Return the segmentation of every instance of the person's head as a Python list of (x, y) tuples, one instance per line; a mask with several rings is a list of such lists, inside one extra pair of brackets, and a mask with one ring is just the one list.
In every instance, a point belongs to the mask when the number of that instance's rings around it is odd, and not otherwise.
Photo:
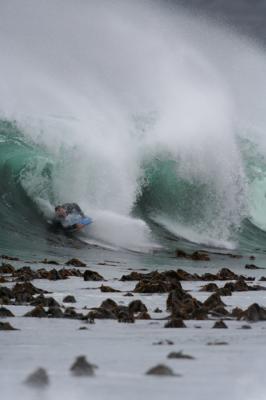
[(56, 216), (61, 217), (66, 217), (67, 214), (65, 209), (61, 206), (59, 205), (55, 207), (55, 210)]

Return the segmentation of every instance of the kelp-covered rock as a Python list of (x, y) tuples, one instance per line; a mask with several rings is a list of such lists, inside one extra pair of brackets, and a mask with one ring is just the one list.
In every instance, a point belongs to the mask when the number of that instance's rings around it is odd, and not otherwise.
[(6, 305), (11, 303), (10, 302), (13, 297), (12, 291), (8, 288), (3, 286), (0, 286), (0, 306), (2, 304)]
[(214, 292), (218, 289), (219, 289), (217, 285), (218, 284), (213, 283), (209, 283), (205, 285), (199, 290), (202, 292)]
[(23, 316), (27, 317), (44, 318), (48, 317), (47, 316), (47, 314), (45, 310), (42, 305), (38, 305), (32, 310), (28, 312)]
[(76, 258), (73, 258), (68, 261), (66, 263), (67, 266), (71, 265), (77, 267), (85, 267), (87, 266), (86, 263), (82, 262), (82, 261)]
[(218, 294), (216, 293), (213, 294), (207, 298), (203, 304), (204, 306), (210, 310), (212, 310), (217, 307), (220, 306), (224, 307), (225, 305)]
[(90, 311), (87, 315), (87, 317), (89, 320), (100, 319), (116, 319), (116, 316), (113, 311), (110, 310), (105, 308), (99, 307), (100, 308), (95, 308)]
[(52, 297), (46, 297), (42, 294), (32, 300), (30, 303), (31, 306), (35, 306), (40, 305), (44, 307), (58, 307), (60, 306), (58, 302)]
[(169, 376), (176, 377), (181, 375), (179, 375), (174, 373), (172, 369), (169, 367), (162, 364), (158, 364), (158, 365), (150, 369), (146, 372), (146, 375), (164, 376)]
[(16, 331), (19, 330), (15, 328), (8, 322), (1, 322), (0, 320), (0, 331)]
[(134, 301), (130, 302), (128, 306), (129, 312), (134, 314), (135, 313), (142, 312), (146, 312), (147, 310), (147, 308), (145, 304), (140, 300), (132, 300)]
[(86, 270), (84, 273), (84, 281), (101, 281), (105, 279), (98, 273), (98, 272), (90, 270)]
[(250, 306), (249, 306), (247, 310), (243, 311), (242, 317), (241, 318), (246, 320), (249, 321), (257, 322), (258, 321), (262, 321), (266, 320), (266, 308), (260, 306), (256, 303), (255, 303)]
[(95, 375), (95, 374), (94, 370), (98, 367), (88, 362), (85, 356), (78, 356), (72, 366), (70, 368), (71, 374), (77, 377), (81, 377), (90, 376), (90, 377)]
[(112, 310), (110, 311), (117, 309), (118, 305), (114, 300), (110, 299), (107, 299), (105, 300), (101, 303), (100, 308), (106, 309), (108, 310)]
[(14, 317), (14, 315), (11, 311), (4, 307), (0, 307), (0, 318), (13, 317)]
[(194, 357), (187, 354), (185, 354), (181, 351), (177, 352), (172, 352), (168, 354), (167, 358), (172, 359), (179, 359), (192, 360), (196, 359)]
[(65, 315), (60, 308), (61, 307), (55, 306), (53, 307), (49, 307), (47, 313), (48, 318), (61, 318), (65, 317)]
[(120, 292), (122, 291), (113, 288), (109, 286), (103, 285), (101, 285), (100, 288), (101, 292), (107, 293), (109, 292), (111, 293)]
[(183, 320), (181, 319), (183, 318), (172, 318), (163, 326), (166, 328), (186, 328), (186, 326)]
[(49, 382), (49, 378), (47, 373), (45, 369), (41, 368), (38, 368), (38, 369), (28, 376), (24, 382), (26, 384), (34, 387), (41, 388), (48, 386)]
[(139, 313), (135, 316), (136, 321), (137, 320), (150, 320), (151, 318), (150, 314), (148, 312), (144, 311), (143, 311)]
[(228, 328), (226, 324), (225, 324), (223, 320), (219, 320), (221, 321), (216, 321), (213, 327), (215, 329), (226, 329)]
[(76, 303), (76, 300), (74, 296), (72, 295), (68, 295), (64, 297), (63, 302), (66, 303)]
[(210, 261), (210, 258), (207, 252), (196, 251), (191, 254), (186, 253), (184, 250), (177, 249), (175, 254), (177, 258), (181, 258), (190, 259), (196, 261)]
[(6, 263), (2, 263), (2, 265), (0, 267), (0, 274), (11, 274), (15, 272), (15, 268), (10, 264)]

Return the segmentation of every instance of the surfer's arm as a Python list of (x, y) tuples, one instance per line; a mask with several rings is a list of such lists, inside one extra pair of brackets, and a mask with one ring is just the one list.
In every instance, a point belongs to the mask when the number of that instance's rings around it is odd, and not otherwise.
[(78, 223), (74, 225), (74, 228), (77, 230), (79, 230), (83, 228), (85, 226), (82, 224)]

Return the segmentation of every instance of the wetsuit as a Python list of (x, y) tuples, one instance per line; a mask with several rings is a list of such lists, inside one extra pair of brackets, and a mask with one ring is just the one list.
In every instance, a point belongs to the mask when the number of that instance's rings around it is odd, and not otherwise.
[(66, 215), (65, 217), (61, 216), (57, 216), (55, 217), (55, 221), (56, 223), (61, 225), (64, 229), (69, 230), (75, 229), (81, 218), (85, 216), (78, 204), (74, 203), (66, 203), (60, 206), (61, 207), (66, 211)]
[(78, 214), (82, 217), (84, 217), (84, 214), (78, 204), (74, 203), (66, 203), (61, 206), (63, 208), (64, 208), (67, 214), (67, 215), (72, 214)]

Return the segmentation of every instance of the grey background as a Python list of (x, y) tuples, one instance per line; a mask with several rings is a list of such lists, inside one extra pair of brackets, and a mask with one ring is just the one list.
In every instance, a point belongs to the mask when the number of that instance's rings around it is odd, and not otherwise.
[(172, 6), (176, 4), (181, 5), (185, 8), (192, 11), (197, 14), (207, 15), (218, 22), (222, 22), (234, 27), (238, 31), (257, 39), (266, 46), (266, 0), (164, 0), (165, 3)]

